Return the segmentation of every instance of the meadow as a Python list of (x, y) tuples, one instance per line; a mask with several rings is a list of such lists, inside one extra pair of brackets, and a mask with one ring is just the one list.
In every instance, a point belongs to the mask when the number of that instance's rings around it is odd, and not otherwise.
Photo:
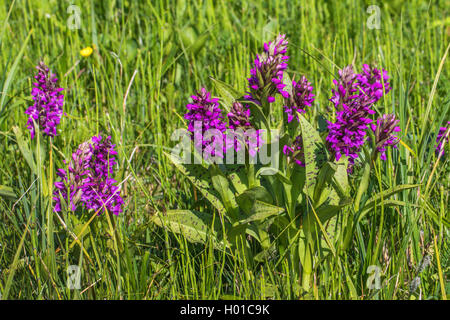
[[(450, 70), (449, 66), (450, 36), (449, 6), (447, 1), (224, 1), (181, 1), (159, 0), (131, 1), (62, 1), (0, 0), (0, 221), (0, 292), (3, 299), (358, 299), (440, 300), (450, 298), (450, 168), (450, 146), (443, 138), (443, 153), (436, 153), (436, 141), (441, 127), (450, 127)], [(256, 229), (231, 232), (235, 241), (229, 246), (224, 235), (217, 242), (215, 226), (226, 228), (206, 191), (216, 189), (222, 175), (202, 189), (166, 155), (177, 142), (171, 139), (172, 131), (187, 127), (186, 106), (202, 87), (220, 98), (231, 92), (246, 93), (253, 61), (265, 44), (283, 33), (289, 41), (287, 71), (295, 80), (305, 75), (314, 88), (315, 99), (300, 121), (324, 141), (328, 131), (324, 119), (336, 119), (336, 111), (330, 100), (338, 71), (351, 64), (359, 71), (364, 64), (373, 64), (388, 71), (391, 90), (374, 107), (375, 115), (394, 114), (399, 121), (398, 145), (386, 151), (386, 160), (375, 159), (366, 173), (363, 162), (357, 162), (349, 176), (347, 201), (327, 223), (312, 222), (311, 247), (299, 245), (307, 239), (300, 226), (316, 215), (315, 206), (304, 202), (287, 206), (282, 196), (271, 193), (279, 210), (256, 222)], [(59, 168), (65, 168), (79, 145), (95, 136), (110, 137), (116, 151), (114, 173), (123, 201), (119, 215), (82, 208), (73, 213), (66, 208), (55, 213), (53, 196)], [(57, 77), (64, 96), (63, 114), (54, 138), (39, 133), (31, 140), (25, 110), (34, 103), (31, 94), (37, 65), (42, 60)], [(215, 217), (205, 229), (189, 231), (162, 218), (173, 210), (195, 210), (199, 216)], [(270, 125), (284, 123), (281, 96), (277, 96), (270, 115)], [(277, 181), (262, 182), (287, 190), (297, 182), (280, 172)], [(79, 287), (70, 287), (70, 267), (81, 271)], [(284, 219), (275, 227), (265, 224), (276, 215)], [(270, 232), (266, 242), (261, 236)], [(311, 269), (305, 276), (305, 264)]]

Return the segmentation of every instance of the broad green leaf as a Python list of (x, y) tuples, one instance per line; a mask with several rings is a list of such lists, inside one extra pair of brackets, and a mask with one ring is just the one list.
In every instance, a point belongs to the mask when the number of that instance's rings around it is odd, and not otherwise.
[(236, 198), (236, 200), (239, 206), (247, 215), (251, 213), (255, 203), (257, 199), (258, 200), (271, 204), (273, 203), (272, 197), (268, 191), (262, 186), (259, 186), (252, 188), (245, 191)]
[[(338, 217), (335, 215), (327, 221), (326, 226), (326, 231), (329, 238), (329, 241), (330, 239), (334, 245), (337, 241), (341, 230), (342, 223), (338, 223)], [(320, 243), (322, 248), (326, 249), (330, 249), (327, 243), (322, 236)]]
[(228, 175), (228, 177), (238, 194), (240, 194), (246, 190), (248, 186), (248, 182), (243, 182), (244, 179), (246, 179), (246, 177), (244, 178), (238, 173), (235, 172)]
[(259, 200), (255, 200), (255, 202), (249, 214), (250, 216), (244, 219), (239, 221), (239, 224), (243, 224), (248, 223), (254, 221), (258, 221), (263, 220), (271, 216), (278, 215), (285, 211), (284, 210), (283, 208), (279, 207), (263, 202)]
[(222, 171), (228, 178), (228, 180), (231, 184), (237, 194), (241, 194), (243, 192), (248, 189), (248, 179), (246, 169), (244, 165), (232, 164), (227, 165), (219, 165), (219, 167)]
[[(330, 192), (328, 186), (330, 183), (337, 170), (337, 165), (333, 163), (328, 161), (322, 167), (319, 171), (317, 182), (315, 186), (314, 192), (314, 196), (313, 200), (316, 207), (318, 207), (328, 196)], [(323, 199), (323, 201), (319, 200)]]
[(288, 184), (283, 184), (276, 176), (272, 176), (268, 175), (263, 177), (265, 178), (261, 181), (261, 182), (266, 185), (266, 189), (270, 192), (274, 200), (274, 204), (278, 205), (279, 206), (284, 206), (284, 201), (285, 201), (284, 197), (283, 190), (285, 186), (291, 186)]
[(212, 184), (214, 188), (219, 194), (222, 200), (223, 205), (227, 211), (231, 216), (231, 217), (236, 218), (238, 214), (238, 206), (236, 202), (235, 196), (230, 188), (229, 183), (227, 178), (216, 165), (211, 165), (209, 169), (211, 176)]
[[(222, 227), (218, 219), (214, 219), (214, 226), (213, 223), (213, 215), (208, 213), (188, 210), (169, 210), (164, 214), (159, 214), (152, 217), (150, 221), (154, 222), (158, 226), (167, 228), (174, 233), (183, 234), (188, 241), (195, 243), (205, 243), (210, 239), (212, 240), (215, 247), (223, 247), (224, 243), (219, 237)], [(230, 228), (226, 226), (225, 229)]]
[(197, 35), (195, 31), (192, 27), (188, 26), (180, 30), (178, 30), (178, 34), (183, 45), (185, 49), (186, 50), (187, 50), (194, 44), (195, 40), (197, 37)]
[(209, 181), (210, 175), (207, 169), (200, 164), (182, 164), (180, 159), (175, 156), (165, 152), (164, 153), (181, 173), (188, 178), (191, 182), (202, 194), (218, 211), (221, 216), (226, 216), (226, 211), (224, 206), (220, 200), (220, 196), (210, 185)]
[(287, 72), (284, 72), (283, 75), (283, 84), (286, 86), (282, 89), (285, 91), (287, 91), (292, 97), (292, 81), (290, 77)]
[(340, 162), (333, 164), (326, 164), (325, 166), (329, 165), (333, 170), (325, 170), (329, 173), (334, 172), (330, 177), (325, 178), (327, 192), (323, 192), (316, 204), (318, 206), (316, 211), (322, 224), (340, 212), (340, 210), (351, 203), (351, 199), (349, 196), (349, 188), (347, 170), (347, 160), (345, 157), (341, 157)]
[(327, 160), (327, 152), (325, 146), (320, 137), (318, 133), (309, 123), (302, 115), (299, 115), (302, 134), (303, 143), (305, 159), (306, 178), (305, 187), (306, 192), (313, 200), (315, 185), (316, 185), (319, 172), (319, 170), (322, 166)]
[(277, 176), (280, 180), (282, 182), (288, 184), (292, 184), (292, 183), (289, 178), (287, 178), (285, 174), (284, 174), (278, 169), (270, 167), (262, 167), (257, 171), (256, 176), (257, 179), (260, 175), (266, 176), (269, 175), (273, 175)]
[(224, 103), (225, 107), (227, 107), (227, 111), (229, 111), (232, 105), (236, 100), (242, 96), (242, 94), (231, 86), (222, 81), (216, 79), (210, 76), (209, 78), (213, 81), (214, 85), (218, 92), (221, 98)]
[(291, 185), (284, 184), (286, 202), (285, 207), (286, 205), (289, 216), (294, 220), (296, 206), (301, 203), (304, 199), (302, 192), (303, 188), (304, 190), (306, 172), (304, 167), (298, 166), (300, 165), (295, 164), (291, 171), (290, 176)]
[(346, 206), (352, 203), (349, 199), (343, 199), (345, 200), (341, 203), (343, 204), (334, 205), (327, 201), (320, 206), (316, 211), (317, 215), (318, 215), (321, 222), (324, 223), (328, 220), (333, 217), (337, 214)]
[(335, 190), (339, 193), (342, 193), (342, 195), (348, 197), (350, 194), (350, 186), (348, 180), (348, 175), (347, 171), (348, 165), (348, 161), (347, 157), (343, 156), (342, 156), (340, 160), (336, 163), (337, 167), (337, 169), (333, 180), (336, 184)]
[[(256, 129), (262, 129), (266, 130), (268, 136), (270, 132), (270, 127), (269, 122), (263, 111), (262, 107), (253, 101), (247, 100), (240, 100), (241, 103), (249, 106), (251, 113), (252, 116), (254, 120), (252, 123), (256, 125)], [(271, 138), (267, 141), (264, 142), (266, 143), (270, 143)], [(269, 138), (271, 137), (266, 137)]]

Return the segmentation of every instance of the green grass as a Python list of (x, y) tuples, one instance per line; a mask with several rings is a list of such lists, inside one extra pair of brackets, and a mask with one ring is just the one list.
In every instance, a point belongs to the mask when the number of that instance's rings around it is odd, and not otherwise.
[[(214, 250), (212, 244), (191, 244), (182, 236), (169, 233), (149, 222), (152, 215), (174, 208), (208, 211), (209, 207), (187, 180), (177, 173), (162, 151), (175, 144), (169, 139), (172, 131), (185, 125), (182, 117), (190, 95), (203, 86), (214, 92), (210, 76), (232, 84), (244, 92), (252, 60), (263, 44), (281, 32), (289, 37), (290, 74), (305, 74), (313, 85), (317, 100), (307, 118), (313, 122), (321, 114), (333, 116), (329, 103), (333, 78), (338, 69), (353, 62), (357, 66), (374, 62), (390, 72), (392, 90), (377, 107), (377, 113), (395, 113), (400, 120), (402, 145), (383, 163), (379, 162), (368, 191), (403, 184), (421, 184), (419, 188), (398, 193), (397, 200), (409, 202), (408, 206), (397, 208), (377, 206), (360, 220), (352, 213), (340, 219), (355, 219), (355, 233), (347, 250), (338, 250), (336, 257), (316, 261), (310, 298), (318, 299), (445, 299), (450, 293), (449, 198), (449, 157), (443, 157), (438, 164), (433, 151), (438, 128), (450, 120), (450, 71), (448, 59), (450, 28), (446, 1), (379, 2), (381, 13), (381, 29), (368, 29), (366, 22), (370, 15), (365, 11), (372, 2), (356, 1), (267, 1), (264, 5), (257, 1), (93, 1), (73, 2), (81, 8), (81, 29), (67, 29), (69, 1), (0, 1), (0, 187), (0, 239), (0, 291), (3, 298), (20, 299), (266, 299), (299, 299), (292, 268), (287, 260), (254, 263), (247, 261), (242, 251)], [(124, 211), (119, 217), (96, 216), (73, 247), (74, 234), (79, 235), (91, 215), (53, 215), (50, 200), (56, 168), (61, 168), (79, 144), (97, 133), (109, 134), (117, 145), (119, 165), (117, 180), (123, 181)], [(65, 94), (64, 116), (54, 142), (30, 140), (24, 112), (31, 102), (30, 92), (34, 67), (41, 57), (59, 77)], [(68, 265), (81, 266), (81, 290), (71, 290), (66, 286)], [(370, 264), (381, 267), (381, 289), (368, 289), (366, 284)], [(80, 49), (95, 45), (97, 51), (87, 59), (80, 55)], [(421, 282), (415, 292), (410, 292), (410, 285), (417, 275)], [(421, 262), (431, 258), (431, 264), (419, 272)]]

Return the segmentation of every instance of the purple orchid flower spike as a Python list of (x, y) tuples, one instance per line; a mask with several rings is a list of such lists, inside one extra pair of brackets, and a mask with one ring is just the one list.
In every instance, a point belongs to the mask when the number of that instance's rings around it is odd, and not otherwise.
[(285, 55), (287, 48), (288, 42), (285, 35), (279, 35), (273, 42), (265, 43), (264, 46), (264, 52), (260, 55), (257, 56), (254, 62), (254, 66), (250, 71), (251, 75), (248, 79), (248, 85), (249, 91), (245, 98), (260, 104), (265, 97), (269, 103), (275, 102), (275, 93), (282, 93), (285, 86), (283, 83), (283, 73), (287, 68), (287, 61), (289, 57)]
[(56, 173), (62, 180), (55, 182), (54, 202), (55, 200), (55, 211), (62, 211), (61, 199), (64, 199), (69, 205), (71, 210), (75, 211), (78, 205), (82, 205), (87, 209), (91, 209), (100, 213), (106, 209), (117, 216), (122, 210), (123, 200), (120, 195), (120, 190), (113, 178), (113, 167), (117, 164), (114, 155), (116, 155), (115, 146), (111, 142), (111, 136), (104, 139), (100, 136), (94, 136), (91, 140), (81, 144), (73, 155), (67, 170), (59, 169)]
[(397, 148), (397, 143), (401, 140), (393, 134), (401, 131), (400, 127), (398, 126), (399, 120), (395, 119), (395, 114), (386, 114), (381, 117), (377, 119), (376, 124), (372, 124), (371, 128), (375, 135), (375, 139), (376, 149), (378, 153), (380, 153), (380, 160), (386, 160), (386, 148), (390, 146), (390, 147)]
[(369, 117), (376, 112), (371, 107), (383, 96), (383, 87), (385, 92), (390, 92), (390, 86), (388, 82), (388, 76), (385, 70), (380, 71), (367, 65), (363, 65), (363, 73), (359, 74), (355, 74), (352, 66), (348, 66), (339, 71), (339, 79), (333, 81), (335, 86), (332, 90), (333, 95), (330, 100), (334, 105), (336, 109), (336, 122), (328, 122), (329, 133), (327, 139), (328, 146), (335, 156), (337, 162), (343, 154), (349, 157), (349, 164), (351, 168), (360, 150), (366, 139), (366, 130), (372, 121)]
[(232, 108), (228, 114), (229, 124), (228, 128), (232, 130), (233, 134), (227, 134), (226, 139), (226, 149), (233, 148), (237, 152), (242, 149), (244, 142), (248, 147), (249, 154), (253, 157), (255, 157), (258, 149), (261, 145), (263, 141), (261, 137), (260, 130), (255, 130), (254, 126), (251, 124), (250, 119), (251, 114), (248, 106), (244, 106), (238, 102), (234, 102)]
[(27, 128), (30, 130), (31, 138), (34, 139), (36, 131), (35, 125), (38, 125), (40, 130), (45, 135), (52, 137), (57, 136), (57, 126), (60, 122), (63, 112), (64, 96), (60, 92), (65, 89), (58, 87), (58, 80), (56, 77), (43, 62), (40, 62), (36, 68), (39, 73), (35, 76), (36, 82), (33, 83), (33, 88), (31, 94), (35, 103), (24, 112), (29, 116), (27, 123)]
[(356, 75), (358, 82), (358, 84), (362, 91), (362, 93), (372, 98), (374, 103), (380, 100), (383, 95), (383, 87), (386, 94), (392, 90), (388, 81), (389, 77), (386, 70), (381, 71), (377, 69), (366, 64), (364, 64), (362, 73)]
[(294, 79), (292, 82), (292, 96), (284, 90), (282, 94), (285, 99), (285, 104), (284, 108), (286, 113), (288, 117), (288, 124), (295, 118), (299, 121), (298, 114), (306, 113), (306, 107), (310, 107), (314, 101), (314, 94), (312, 94), (313, 87), (306, 77), (302, 76), (302, 78), (297, 83)]
[(214, 134), (210, 138), (206, 138), (205, 135), (206, 131), (213, 129), (217, 130), (222, 134), (226, 129), (226, 124), (223, 120), (222, 112), (218, 104), (219, 99), (210, 97), (212, 96), (204, 87), (195, 95), (191, 96), (193, 102), (186, 105), (186, 107), (189, 111), (183, 116), (189, 121), (188, 126), (188, 130), (191, 134), (191, 138), (196, 143), (195, 147), (200, 152), (204, 152), (205, 156), (217, 156), (223, 158), (224, 146), (223, 139)]

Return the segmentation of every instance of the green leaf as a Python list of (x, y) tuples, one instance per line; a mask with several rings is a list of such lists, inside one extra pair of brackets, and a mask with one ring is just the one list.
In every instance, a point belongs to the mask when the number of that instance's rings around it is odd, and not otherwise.
[(0, 196), (6, 198), (13, 200), (15, 200), (17, 197), (12, 188), (6, 186), (0, 185)]
[(236, 218), (238, 213), (238, 206), (236, 202), (235, 196), (230, 188), (229, 183), (227, 178), (216, 165), (210, 165), (210, 172), (211, 176), (212, 184), (214, 188), (219, 194), (222, 200), (223, 205), (232, 218)]
[(247, 215), (251, 213), (255, 203), (257, 199), (258, 200), (272, 204), (273, 202), (272, 196), (270, 194), (265, 188), (261, 186), (257, 186), (252, 188), (245, 191), (236, 198), (236, 200), (239, 206)]
[(367, 191), (369, 185), (370, 177), (370, 163), (365, 163), (363, 174), (362, 178), (361, 179), (356, 197), (354, 203), (355, 211), (358, 211), (361, 200), (362, 195)]
[(257, 179), (260, 175), (266, 176), (264, 175), (275, 175), (278, 179), (279, 177), (280, 181), (286, 184), (292, 184), (292, 183), (289, 178), (288, 179), (284, 173), (283, 173), (278, 169), (270, 167), (262, 167), (257, 171), (256, 176)]
[(319, 170), (326, 161), (328, 157), (327, 152), (325, 146), (320, 137), (319, 134), (309, 123), (302, 115), (299, 115), (302, 134), (303, 143), (305, 159), (306, 177), (306, 181), (305, 186), (306, 192), (313, 200), (315, 185), (316, 185), (319, 172)]
[(215, 247), (224, 247), (224, 242), (218, 237), (221, 233), (222, 227), (218, 219), (214, 219), (213, 215), (208, 213), (188, 210), (168, 210), (165, 215), (161, 214), (155, 215), (151, 219), (156, 225), (167, 228), (172, 232), (179, 234), (183, 234), (188, 241), (195, 243), (205, 243), (210, 239), (212, 240)]
[(347, 157), (343, 156), (342, 156), (340, 160), (336, 163), (337, 167), (337, 169), (334, 176), (333, 182), (336, 184), (335, 189), (336, 191), (344, 196), (348, 197), (350, 194), (350, 186), (348, 180), (348, 172), (347, 174), (348, 161)]
[[(3, 110), (6, 97), (8, 96), (9, 88), (10, 84), (13, 83), (13, 77), (14, 77), (20, 63), (28, 42), (33, 31), (33, 29), (32, 28), (29, 32), (27, 37), (24, 42), (22, 42), (21, 48), (17, 55), (5, 81), (2, 88), (2, 92), (0, 102), (0, 114), (2, 110)], [(5, 22), (4, 27), (6, 24)]]
[(287, 72), (284, 72), (283, 75), (283, 84), (286, 86), (282, 89), (285, 91), (287, 91), (292, 97), (292, 81), (290, 77)]
[(259, 200), (255, 200), (254, 204), (249, 214), (250, 216), (244, 219), (239, 221), (239, 224), (243, 224), (248, 223), (254, 221), (258, 221), (263, 220), (271, 216), (278, 215), (285, 211), (284, 210), (284, 209), (280, 207), (263, 202)]
[(262, 251), (255, 255), (254, 259), (258, 262), (263, 262), (273, 260), (276, 256), (277, 251), (275, 246), (272, 246), (267, 249)]
[(231, 86), (224, 82), (216, 79), (210, 76), (209, 78), (213, 81), (214, 85), (218, 92), (228, 112), (230, 108), (234, 102), (242, 96), (242, 94)]
[(341, 204), (333, 205), (330, 200), (329, 202), (328, 200), (322, 204), (319, 208), (317, 208), (316, 212), (319, 217), (321, 223), (325, 223), (328, 220), (332, 218), (337, 214), (346, 206), (352, 203), (349, 199), (345, 199)]
[(403, 185), (399, 185), (383, 191), (379, 193), (367, 200), (362, 210), (364, 211), (365, 210), (369, 207), (373, 207), (376, 202), (380, 203), (382, 199), (387, 199), (393, 195), (401, 191), (418, 187), (421, 184), (405, 184)]
[(313, 200), (316, 207), (318, 207), (321, 203), (320, 199), (328, 197), (330, 191), (327, 184), (331, 184), (330, 183), (333, 177), (337, 170), (337, 165), (331, 162), (326, 162), (319, 171), (317, 182), (315, 186), (314, 192), (314, 196)]
[(209, 181), (210, 179), (210, 175), (207, 169), (200, 164), (182, 164), (181, 159), (169, 153), (163, 152), (183, 175), (191, 181), (191, 182), (214, 207), (218, 210), (219, 214), (225, 216), (227, 212), (225, 208), (220, 199), (219, 194), (215, 190), (211, 188)]
[(194, 44), (195, 40), (197, 37), (197, 35), (195, 31), (192, 27), (188, 26), (183, 29), (179, 30), (178, 29), (178, 34), (182, 43), (186, 50), (187, 50)]
[(232, 184), (238, 195), (245, 191), (248, 187), (248, 180), (243, 171), (239, 171), (241, 172), (234, 172), (228, 175), (228, 179)]
[[(316, 202), (317, 209), (316, 211), (322, 224), (337, 214), (346, 206), (352, 203), (352, 200), (349, 196), (349, 189), (350, 189), (348, 181), (347, 168), (348, 163), (346, 157), (341, 157), (340, 161), (336, 163), (328, 163), (324, 165), (319, 174), (319, 182), (321, 179), (320, 174), (328, 174), (328, 177), (322, 177), (326, 183), (322, 188), (323, 189), (319, 199)], [(320, 181), (316, 186), (316, 191), (317, 189)]]
[(13, 126), (12, 129), (15, 135), (16, 140), (20, 151), (31, 169), (33, 173), (37, 175), (37, 171), (36, 166), (33, 155), (28, 145), (25, 141), (23, 134), (20, 128), (16, 126)]
[(358, 221), (359, 221), (372, 210), (373, 210), (376, 205), (385, 207), (396, 206), (408, 206), (408, 205), (412, 207), (420, 207), (420, 206), (402, 201), (396, 200), (384, 200), (381, 202), (380, 200), (378, 203), (374, 202), (371, 202), (370, 205), (365, 205), (361, 212), (361, 213), (358, 217)]
[[(266, 130), (268, 138), (272, 138), (269, 135), (270, 131), (270, 127), (269, 122), (263, 111), (262, 107), (253, 101), (247, 100), (243, 99), (245, 100), (240, 100), (241, 103), (249, 106), (251, 113), (252, 116), (257, 129), (262, 129)], [(264, 142), (270, 144), (270, 139), (269, 141)]]

